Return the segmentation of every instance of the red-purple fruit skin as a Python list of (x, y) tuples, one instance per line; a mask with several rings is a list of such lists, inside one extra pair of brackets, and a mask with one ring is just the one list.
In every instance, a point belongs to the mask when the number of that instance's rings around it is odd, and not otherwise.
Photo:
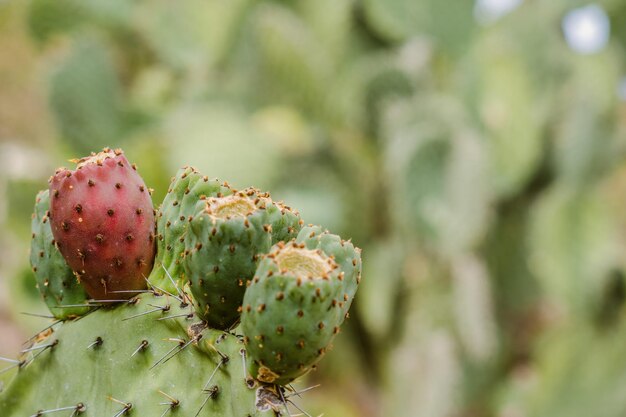
[(149, 190), (142, 179), (120, 150), (113, 151), (106, 149), (101, 153), (79, 160), (77, 170), (58, 169), (50, 181), (50, 209), (52, 232), (58, 247), (69, 265), (74, 271), (90, 296), (98, 300), (125, 299), (135, 295), (130, 291), (146, 288), (146, 278), (150, 272), (155, 257), (154, 212)]

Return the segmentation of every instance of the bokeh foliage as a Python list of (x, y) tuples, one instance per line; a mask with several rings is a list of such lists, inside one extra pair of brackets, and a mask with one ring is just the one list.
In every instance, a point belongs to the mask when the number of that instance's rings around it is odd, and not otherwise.
[(592, 55), (579, 55), (567, 47), (559, 24), (566, 12), (585, 3), (565, 0), (527, 1), (511, 13), (492, 23), (478, 24), (470, 0), (377, 0), (211, 1), (33, 0), (0, 4), (2, 44), (19, 53), (12, 66), (9, 55), (0, 58), (0, 80), (39, 86), (26, 93), (36, 105), (23, 105), (25, 112), (2, 111), (17, 95), (10, 90), (0, 95), (1, 145), (7, 160), (23, 155), (24, 163), (7, 163), (0, 179), (0, 194), (7, 203), (0, 212), (7, 231), (0, 244), (10, 260), (1, 273), (14, 298), (5, 310), (24, 327), (34, 324), (12, 311), (38, 308), (25, 253), (32, 199), (57, 161), (107, 146), (122, 146), (154, 189), (159, 202), (175, 169), (187, 163), (240, 187), (253, 185), (272, 190), (274, 196), (301, 210), (304, 219), (351, 238), (363, 249), (364, 279), (346, 332), (309, 382), (324, 384), (308, 395), (307, 410), (314, 415), (423, 417), (466, 416), (622, 416), (626, 407), (625, 301), (626, 185), (625, 143), (626, 105), (616, 93), (624, 68), (626, 7), (618, 0), (602, 1), (615, 30), (606, 48)]

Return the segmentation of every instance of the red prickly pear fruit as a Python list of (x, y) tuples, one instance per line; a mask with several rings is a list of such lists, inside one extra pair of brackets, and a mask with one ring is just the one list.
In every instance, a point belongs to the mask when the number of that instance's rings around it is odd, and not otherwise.
[(107, 148), (100, 153), (72, 161), (78, 163), (75, 170), (60, 168), (50, 180), (50, 210), (52, 233), (60, 251), (90, 296), (97, 300), (129, 298), (133, 295), (132, 291), (146, 288), (145, 278), (151, 271), (155, 254), (155, 221), (153, 207), (149, 190), (137, 172), (135, 166), (130, 164), (121, 150), (111, 150)]

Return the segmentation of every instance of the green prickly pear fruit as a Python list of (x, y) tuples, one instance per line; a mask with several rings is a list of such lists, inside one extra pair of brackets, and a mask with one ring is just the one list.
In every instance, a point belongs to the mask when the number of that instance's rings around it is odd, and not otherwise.
[(154, 231), (154, 212), (149, 190), (142, 179), (120, 150), (105, 149), (101, 152), (78, 160), (76, 170), (59, 169), (50, 180), (50, 207), (52, 232), (60, 251), (91, 297), (95, 299), (128, 298), (133, 294), (128, 291), (144, 289), (146, 285), (145, 278), (151, 271), (155, 254)]
[(58, 319), (64, 320), (82, 315), (89, 311), (89, 307), (83, 307), (79, 305), (87, 303), (88, 295), (78, 282), (73, 272), (55, 245), (49, 221), (49, 190), (44, 190), (37, 194), (31, 225), (32, 237), (30, 255), (30, 263), (36, 278), (38, 288), (51, 313)]
[(87, 416), (203, 416), (241, 417), (262, 415), (256, 405), (256, 391), (246, 384), (241, 353), (243, 345), (237, 337), (194, 324), (188, 318), (194, 314), (187, 308), (181, 308), (173, 297), (145, 293), (114, 309), (101, 309), (75, 321), (68, 321), (55, 325), (24, 352), (13, 369), (14, 377), (0, 394), (0, 414), (4, 417), (19, 417), (36, 415)]
[[(170, 291), (174, 291), (174, 286), (169, 277), (179, 282), (184, 275), (184, 269), (181, 261), (184, 256), (185, 248), (184, 237), (186, 236), (190, 218), (205, 205), (206, 198), (233, 194), (228, 183), (221, 184), (217, 179), (210, 179), (192, 167), (184, 167), (173, 177), (165, 198), (157, 213), (157, 253), (155, 261), (155, 266), (148, 279), (153, 284)], [(281, 210), (272, 211), (270, 221), (272, 225), (272, 243), (291, 239), (301, 229), (301, 221), (297, 212), (279, 203), (275, 203)]]
[(245, 294), (241, 319), (241, 326), (248, 353), (248, 370), (255, 379), (265, 383), (287, 384), (312, 369), (329, 348), (332, 340), (339, 331), (355, 293), (361, 265), (360, 253), (352, 244), (316, 227), (308, 227), (301, 230), (297, 238), (287, 244), (279, 243), (260, 262), (253, 280)]
[(257, 190), (251, 188), (242, 191), (230, 190), (217, 196), (206, 198), (205, 204), (190, 220), (189, 234), (185, 238), (184, 268), (193, 295), (196, 301), (198, 315), (214, 328), (225, 329), (231, 328), (239, 320), (241, 305), (248, 281), (252, 279), (258, 262), (259, 256), (268, 252), (274, 240), (280, 237), (291, 237), (299, 231), (301, 221), (298, 215), (287, 208), (272, 201), (267, 193), (261, 193)]
[(204, 206), (205, 197), (216, 196), (220, 193), (230, 193), (230, 189), (222, 185), (215, 179), (211, 179), (201, 174), (192, 167), (184, 167), (173, 177), (166, 195), (157, 213), (157, 253), (155, 261), (155, 266), (149, 277), (149, 283), (170, 291), (175, 291), (174, 284), (169, 280), (169, 276), (180, 285), (184, 271), (182, 261), (185, 249), (184, 237), (186, 236), (189, 225), (189, 219), (198, 209), (197, 205)]

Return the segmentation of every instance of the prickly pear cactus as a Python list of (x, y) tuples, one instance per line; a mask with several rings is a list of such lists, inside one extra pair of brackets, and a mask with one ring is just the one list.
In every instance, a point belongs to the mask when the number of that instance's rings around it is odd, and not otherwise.
[(360, 279), (361, 253), (350, 243), (316, 226), (304, 227), (297, 212), (253, 188), (239, 191), (186, 167), (175, 176), (155, 219), (147, 187), (120, 151), (107, 150), (79, 160), (77, 170), (58, 170), (48, 190), (38, 193), (32, 224), (31, 262), (40, 291), (53, 315), (59, 319), (29, 340), (17, 359), (0, 358), (7, 366), (0, 370), (0, 376), (14, 375), (0, 396), (0, 417), (42, 416), (53, 413), (99, 417), (187, 415), (192, 416), (255, 417), (270, 412), (277, 416), (290, 415), (287, 384), (314, 368), (330, 346), (345, 318)]

